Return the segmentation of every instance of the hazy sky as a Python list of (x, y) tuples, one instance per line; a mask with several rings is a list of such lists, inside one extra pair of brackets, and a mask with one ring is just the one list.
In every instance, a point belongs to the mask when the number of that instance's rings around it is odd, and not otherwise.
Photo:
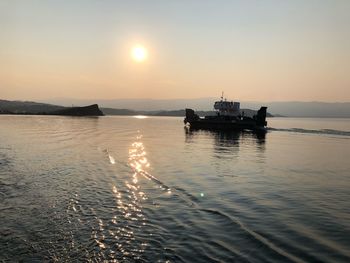
[[(61, 97), (88, 99), (141, 98), (191, 98), (220, 96), (222, 89), (229, 99), (257, 101), (313, 100), (328, 101), (350, 101), (350, 1), (329, 0), (253, 1), (246, 0), (238, 1), (187, 1), (183, 0), (165, 1), (29, 1), (0, 0), (0, 99), (45, 99)], [(148, 49), (148, 59), (141, 63), (134, 61), (130, 55), (131, 48), (138, 44)]]

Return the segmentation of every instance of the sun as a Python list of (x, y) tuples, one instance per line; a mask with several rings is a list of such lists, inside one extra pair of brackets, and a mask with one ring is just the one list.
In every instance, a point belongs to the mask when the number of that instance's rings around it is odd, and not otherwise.
[(148, 56), (148, 53), (146, 48), (140, 45), (133, 47), (131, 51), (131, 55), (134, 61), (135, 60), (137, 62), (142, 62), (146, 60)]

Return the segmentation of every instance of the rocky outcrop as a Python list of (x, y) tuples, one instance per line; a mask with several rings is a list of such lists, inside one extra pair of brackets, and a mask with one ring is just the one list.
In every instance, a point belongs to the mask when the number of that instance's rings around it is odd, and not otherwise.
[(104, 115), (102, 111), (99, 108), (97, 104), (95, 104), (91, 105), (82, 107), (75, 107), (67, 108), (60, 110), (48, 113), (50, 115), (54, 115), (73, 116), (102, 116)]

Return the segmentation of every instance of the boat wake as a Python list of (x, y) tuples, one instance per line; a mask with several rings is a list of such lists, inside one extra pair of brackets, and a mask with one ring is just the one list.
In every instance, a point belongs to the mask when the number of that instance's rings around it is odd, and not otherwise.
[(228, 215), (223, 212), (221, 212), (217, 210), (209, 209), (204, 209), (204, 208), (199, 210), (214, 215), (221, 217), (230, 222), (237, 225), (247, 234), (256, 241), (260, 242), (262, 244), (261, 245), (265, 246), (275, 252), (289, 260), (289, 261), (294, 262), (303, 263), (304, 261), (296, 256), (293, 255), (287, 252), (257, 232), (251, 229), (240, 221), (239, 219)]
[(330, 129), (321, 129), (317, 130), (311, 129), (293, 128), (285, 128), (287, 129), (281, 128), (276, 128), (268, 127), (268, 131), (274, 131), (289, 132), (307, 134), (313, 134), (326, 135), (330, 135), (341, 136), (350, 137), (350, 131), (346, 131)]

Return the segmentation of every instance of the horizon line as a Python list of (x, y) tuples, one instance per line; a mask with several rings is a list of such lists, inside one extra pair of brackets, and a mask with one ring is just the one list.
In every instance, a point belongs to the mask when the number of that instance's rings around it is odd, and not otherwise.
[[(208, 97), (186, 98), (156, 98), (158, 99), (152, 98), (115, 98), (111, 99), (101, 98), (77, 98), (57, 97), (59, 98), (41, 99), (14, 99), (0, 98), (0, 100), (12, 101), (29, 102), (35, 102), (44, 103), (46, 102), (44, 101), (61, 100), (67, 100), (67, 103), (69, 100), (90, 101), (107, 101), (126, 100), (124, 101), (131, 100), (135, 100), (164, 101), (197, 100), (214, 99), (217, 97)], [(229, 101), (236, 101), (248, 103), (304, 103), (350, 103), (350, 100), (344, 101), (332, 101), (310, 100), (276, 100), (272, 101), (260, 100), (238, 100), (226, 99)], [(220, 99), (220, 97), (217, 98)]]

